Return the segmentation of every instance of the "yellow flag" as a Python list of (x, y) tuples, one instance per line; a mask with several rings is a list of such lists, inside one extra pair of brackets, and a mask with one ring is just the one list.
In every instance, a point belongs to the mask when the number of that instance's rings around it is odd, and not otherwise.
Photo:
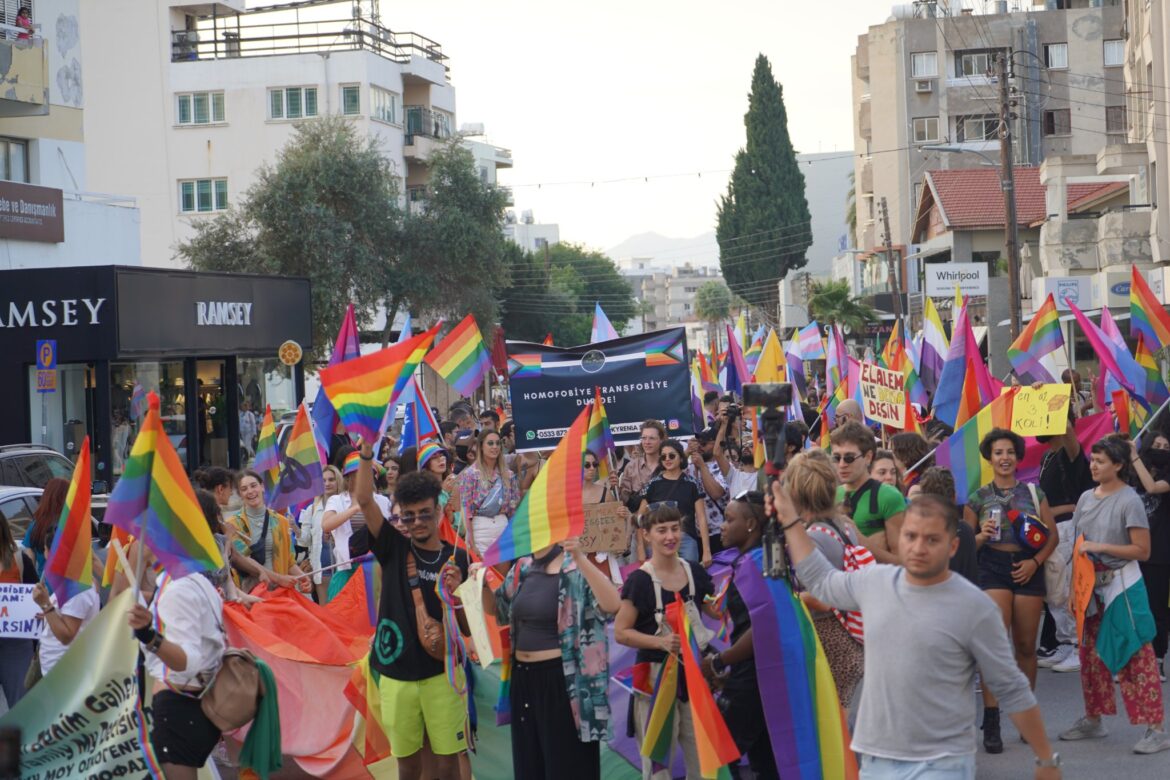
[(760, 383), (787, 382), (787, 363), (777, 335), (774, 329), (770, 329), (764, 342), (755, 373), (755, 381)]

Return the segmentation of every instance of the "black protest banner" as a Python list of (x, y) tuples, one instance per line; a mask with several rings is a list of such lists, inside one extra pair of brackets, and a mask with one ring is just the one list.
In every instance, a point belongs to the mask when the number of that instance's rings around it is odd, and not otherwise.
[(615, 442), (620, 445), (638, 443), (641, 423), (649, 418), (662, 421), (671, 437), (693, 435), (690, 376), (684, 328), (676, 328), (569, 348), (518, 342), (508, 342), (509, 382), (517, 450), (524, 451), (554, 448), (581, 409), (599, 388)]

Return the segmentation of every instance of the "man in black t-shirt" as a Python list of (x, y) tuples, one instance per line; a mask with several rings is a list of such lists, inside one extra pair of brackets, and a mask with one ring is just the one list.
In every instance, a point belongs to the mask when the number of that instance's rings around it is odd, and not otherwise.
[[(400, 477), (395, 490), (396, 503), (406, 532), (405, 536), (387, 524), (373, 498), (371, 447), (363, 442), (354, 495), (367, 521), (372, 551), (383, 570), (376, 631), (370, 654), (370, 667), (378, 674), (383, 723), (397, 761), (399, 777), (419, 777), (422, 769), (421, 750), (425, 736), (435, 757), (434, 775), (445, 780), (456, 780), (460, 775), (458, 757), (466, 748), (466, 699), (449, 684), (445, 672), (442, 604), (435, 589), (441, 576), (449, 590), (454, 591), (467, 575), (467, 554), (441, 542), (438, 535), (440, 482), (428, 472), (413, 472)], [(456, 612), (462, 631), (467, 632), (462, 611)]]

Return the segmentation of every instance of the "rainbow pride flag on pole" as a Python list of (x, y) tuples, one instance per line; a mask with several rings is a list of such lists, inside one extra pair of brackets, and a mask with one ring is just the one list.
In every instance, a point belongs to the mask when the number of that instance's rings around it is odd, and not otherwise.
[(320, 373), (320, 381), (325, 392), (347, 431), (368, 441), (377, 442), (380, 436), (382, 424), (400, 378), (404, 372), (409, 372), (416, 351), (434, 340), (433, 329), (382, 350), (323, 369)]
[(482, 383), (490, 365), (490, 356), (485, 346), (473, 315), (469, 314), (460, 322), (426, 358), (427, 363), (462, 396), (470, 396)]
[(224, 562), (206, 519), (197, 502), (190, 482), (180, 460), (162, 426), (157, 395), (151, 392), (148, 397), (148, 413), (126, 463), (124, 473), (111, 494), (104, 521), (134, 535), (151, 550), (167, 572), (176, 579), (191, 573), (223, 568)]
[[(339, 419), (323, 388), (319, 388), (312, 410), (314, 432), (317, 442), (320, 458), (323, 462), (328, 460), (333, 435), (337, 432)], [(329, 361), (330, 366), (361, 357), (360, 338), (356, 323), (353, 304), (349, 303)]]
[(979, 451), (980, 441), (994, 428), (1010, 429), (1014, 399), (1019, 387), (1013, 387), (1004, 392), (962, 425), (936, 449), (935, 458), (939, 466), (950, 469), (954, 476), (956, 493), (955, 500), (958, 505), (965, 505), (970, 495), (994, 477), (991, 463), (983, 459)]
[(263, 419), (257, 442), (257, 448), (252, 467), (262, 476), (266, 502), (270, 504), (274, 499), (279, 479), (280, 463), (280, 456), (273, 417), (270, 405), (266, 405), (265, 413)]
[(1144, 337), (1147, 347), (1154, 353), (1170, 344), (1170, 315), (1149, 286), (1145, 278), (1136, 266), (1131, 266), (1130, 302), (1131, 318), (1131, 335), (1139, 333)]
[(604, 480), (609, 476), (611, 469), (611, 456), (616, 453), (616, 447), (609, 424), (607, 415), (601, 399), (600, 388), (596, 386), (594, 402), (591, 406), (588, 427), (585, 440), (585, 448), (594, 454), (599, 461), (598, 480)]
[(650, 758), (655, 771), (668, 767), (672, 760), (671, 750), (678, 691), (678, 656), (668, 655), (660, 668), (653, 690), (650, 705), (650, 711), (645, 725), (644, 738), (639, 750), (643, 756)]
[(90, 516), (92, 482), (89, 437), (85, 436), (82, 444), (45, 566), (43, 577), (46, 586), (56, 595), (59, 606), (64, 606), (67, 601), (93, 586), (92, 551), (92, 524)]
[(666, 606), (666, 620), (680, 637), (682, 666), (685, 677), (702, 778), (730, 778), (729, 764), (738, 760), (741, 754), (730, 734), (722, 715), (702, 674), (700, 663), (702, 653), (681, 602), (677, 599)]
[(584, 530), (584, 510), (582, 500), (583, 473), (581, 466), (587, 431), (594, 405), (596, 400), (581, 411), (564, 436), (524, 497), (500, 537), (484, 552), (483, 562), (490, 566), (522, 557), (568, 538), (579, 535)]
[(975, 338), (964, 306), (959, 312), (954, 334), (934, 398), (934, 413), (936, 418), (957, 429), (994, 399), (998, 389), (991, 379)]
[(1170, 394), (1163, 380), (1161, 370), (1156, 359), (1145, 342), (1145, 334), (1139, 331), (1135, 353), (1135, 361), (1142, 370), (1144, 381), (1144, 395), (1148, 403), (1152, 406), (1160, 406)]
[(1007, 356), (1017, 375), (1022, 382), (1029, 384), (1036, 382), (1053, 383), (1057, 382), (1055, 366), (1051, 362), (1051, 354), (1065, 346), (1053, 294), (1049, 293), (1047, 299), (1035, 313), (1026, 327), (1008, 349)]
[(298, 408), (297, 415), (280, 462), (279, 475), (273, 498), (269, 503), (269, 507), (278, 511), (283, 511), (294, 505), (311, 501), (324, 493), (323, 470), (307, 409), (303, 402)]
[[(1126, 348), (1115, 343), (1096, 325), (1089, 320), (1073, 302), (1066, 301), (1083, 333), (1100, 361), (1103, 370), (1108, 372), (1118, 384), (1132, 395), (1144, 397), (1146, 390), (1144, 383), (1144, 372)], [(1161, 403), (1145, 398), (1148, 403)]]

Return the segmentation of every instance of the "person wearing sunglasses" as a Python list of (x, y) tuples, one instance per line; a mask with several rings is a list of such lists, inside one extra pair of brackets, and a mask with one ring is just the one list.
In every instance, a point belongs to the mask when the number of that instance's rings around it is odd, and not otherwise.
[(849, 422), (837, 428), (831, 435), (832, 458), (840, 484), (837, 490), (837, 500), (865, 538), (863, 543), (872, 551), (879, 562), (899, 563), (897, 544), (906, 503), (900, 489), (871, 478), (870, 469), (878, 445), (873, 433), (861, 423)]
[(500, 537), (522, 496), (517, 476), (505, 467), (500, 434), (494, 430), (485, 430), (479, 434), (472, 449), (476, 454), (474, 461), (456, 479), (457, 494), (453, 498), (456, 508), (461, 508), (465, 518), (469, 518), (465, 530), (467, 541), (481, 555)]
[(602, 503), (613, 498), (611, 494), (615, 492), (618, 484), (618, 477), (616, 472), (611, 470), (607, 479), (603, 481), (598, 479), (600, 463), (599, 457), (591, 450), (586, 450), (583, 459), (583, 470), (584, 482), (582, 492), (583, 504), (593, 504)]
[[(388, 526), (385, 511), (373, 491), (372, 448), (363, 442), (352, 496), (365, 516), (373, 553), (383, 572), (378, 608), (378, 621), (369, 656), (370, 668), (377, 673), (382, 710), (382, 725), (389, 739), (400, 777), (421, 777), (424, 737), (434, 757), (429, 776), (450, 780), (460, 778), (460, 754), (466, 750), (466, 700), (447, 680), (442, 605), (436, 589), (441, 577), (447, 590), (454, 591), (467, 576), (469, 562), (465, 551), (442, 542), (438, 534), (440, 481), (431, 473), (416, 471), (403, 475), (396, 484), (395, 499), (406, 536)], [(457, 602), (456, 613), (461, 632), (467, 633), (466, 621)], [(463, 669), (454, 672), (461, 687)]]
[[(680, 647), (680, 637), (671, 631), (665, 620), (665, 606), (678, 600), (684, 607), (697, 633), (705, 630), (698, 614), (699, 604), (710, 617), (717, 617), (714, 608), (705, 601), (713, 592), (713, 583), (706, 569), (680, 558), (680, 550), (688, 536), (683, 530), (683, 515), (673, 501), (661, 501), (648, 506), (638, 523), (651, 549), (651, 559), (629, 574), (621, 590), (621, 605), (614, 623), (614, 637), (618, 643), (637, 650), (634, 678), (634, 693), (629, 714), (639, 745), (643, 741), (648, 716), (650, 712), (652, 687), (668, 654), (678, 654)], [(671, 754), (681, 745), (689, 778), (699, 778), (700, 768), (694, 730), (684, 676), (680, 675), (673, 718), (678, 733), (672, 737)], [(655, 771), (649, 758), (642, 757), (642, 778), (657, 780), (670, 780), (670, 768)], [(664, 466), (673, 444), (681, 461), (681, 446), (669, 441), (663, 446)]]
[[(711, 564), (712, 554), (707, 522), (705, 501), (706, 495), (701, 484), (686, 471), (686, 459), (684, 447), (676, 440), (668, 440), (661, 447), (659, 470), (642, 491), (638, 514), (645, 516), (657, 503), (670, 503), (680, 512), (683, 533), (677, 554), (689, 562), (700, 562), (704, 568)], [(640, 543), (635, 546), (639, 561), (644, 558), (644, 545)]]

